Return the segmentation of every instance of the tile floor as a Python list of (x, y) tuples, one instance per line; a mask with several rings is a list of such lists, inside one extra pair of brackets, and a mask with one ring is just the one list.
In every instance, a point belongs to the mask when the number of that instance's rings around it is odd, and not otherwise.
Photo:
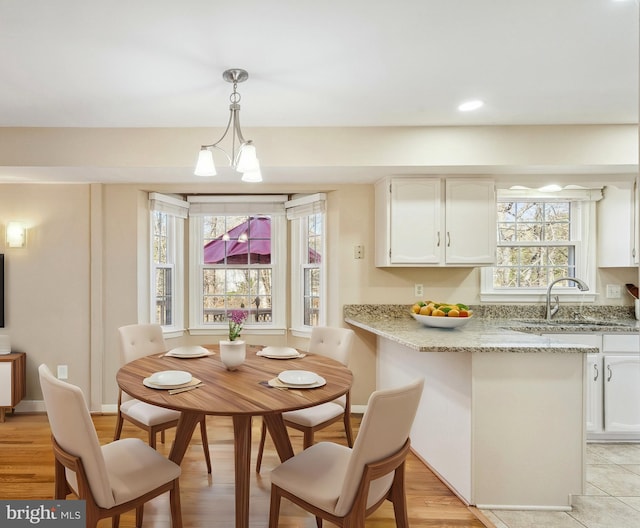
[(564, 512), (512, 511), (500, 510), (482, 511), (497, 528), (640, 528), (640, 444), (587, 444), (586, 495), (573, 497), (572, 511)]

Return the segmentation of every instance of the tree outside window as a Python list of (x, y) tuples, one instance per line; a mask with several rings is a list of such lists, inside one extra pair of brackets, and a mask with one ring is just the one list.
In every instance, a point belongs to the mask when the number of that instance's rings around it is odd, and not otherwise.
[(544, 288), (554, 280), (564, 276), (576, 276), (576, 250), (575, 243), (571, 238), (572, 203), (568, 201), (556, 202), (523, 201), (498, 202), (498, 239), (497, 264), (494, 269), (493, 280), (493, 288)]

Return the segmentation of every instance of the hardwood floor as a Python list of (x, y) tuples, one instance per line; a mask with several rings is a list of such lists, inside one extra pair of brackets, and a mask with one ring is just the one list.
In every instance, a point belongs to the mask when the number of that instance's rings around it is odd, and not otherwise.
[[(182, 464), (182, 474), (180, 482), (184, 528), (232, 528), (234, 524), (233, 438), (231, 419), (210, 416), (207, 421), (213, 472), (209, 476), (204, 465), (199, 435), (197, 431)], [(53, 491), (53, 460), (48, 423), (45, 415), (8, 415), (5, 423), (0, 424), (0, 499), (51, 499)], [(493, 527), (489, 521), (481, 522), (482, 513), (466, 506), (447, 488), (412, 454), (408, 460), (406, 478), (407, 500), (411, 527), (468, 528)], [(278, 459), (272, 444), (268, 438), (260, 474), (254, 474), (251, 485), (251, 527), (267, 527), (270, 485), (269, 470), (277, 465)], [(145, 506), (144, 528), (170, 528), (168, 497), (162, 496)], [(283, 501), (280, 522), (282, 528), (315, 528), (315, 519), (290, 503)], [(367, 519), (367, 528), (395, 528), (392, 507), (388, 502)], [(112, 441), (115, 424), (115, 415), (93, 415), (101, 444)], [(326, 440), (346, 444), (340, 423), (316, 434), (316, 441)], [(261, 422), (258, 418), (253, 425), (253, 452), (252, 463), (254, 468)], [(137, 436), (146, 441), (145, 433), (126, 423), (121, 437)], [(165, 445), (158, 440), (158, 452), (168, 455), (174, 432), (168, 431)], [(133, 528), (135, 517), (132, 512), (121, 517), (121, 528)], [(290, 430), (294, 450), (298, 453), (302, 445), (302, 435)], [(355, 417), (353, 426), (356, 434), (360, 419)], [(100, 528), (111, 526), (109, 519), (100, 523)]]

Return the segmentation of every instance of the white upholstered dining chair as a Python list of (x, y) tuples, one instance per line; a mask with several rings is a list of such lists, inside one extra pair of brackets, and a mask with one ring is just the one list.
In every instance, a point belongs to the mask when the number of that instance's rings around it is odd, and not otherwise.
[[(180, 416), (180, 412), (172, 409), (167, 409), (140, 401), (119, 390), (117, 420), (114, 441), (120, 438), (124, 421), (125, 420), (148, 432), (148, 441), (150, 446), (155, 448), (157, 433), (161, 433), (161, 441), (164, 442), (164, 433), (166, 429), (176, 427)], [(164, 339), (161, 326), (157, 324), (134, 324), (118, 328), (121, 359), (123, 364), (148, 355), (165, 353), (167, 349)], [(200, 427), (203, 449), (208, 473), (212, 473), (205, 418), (203, 417)]]
[(138, 438), (121, 439), (101, 446), (82, 392), (77, 386), (56, 379), (45, 364), (39, 367), (39, 378), (51, 430), (55, 462), (55, 476), (54, 499), (65, 499), (71, 492), (86, 503), (86, 527), (91, 528), (97, 527), (99, 519), (112, 517), (112, 527), (118, 527), (121, 513), (136, 509), (136, 526), (142, 526), (144, 503), (168, 491), (170, 495), (170, 508), (173, 528), (182, 528), (179, 482), (181, 468)]
[(421, 379), (399, 388), (376, 391), (371, 395), (353, 449), (331, 442), (319, 442), (282, 463), (271, 472), (271, 496), (269, 528), (277, 528), (281, 499), (284, 497), (316, 516), (317, 527), (321, 528), (323, 519), (342, 527), (364, 527), (364, 520), (386, 500), (392, 501), (397, 528), (409, 527), (404, 486), (404, 466), (410, 446), (409, 436), (425, 382)]
[[(324, 428), (341, 419), (343, 420), (348, 445), (353, 447), (353, 440), (350, 416), (351, 404), (349, 391), (347, 394), (333, 401), (307, 408), (283, 413), (283, 417), (286, 426), (303, 432), (303, 449), (307, 448), (313, 444), (314, 435), (316, 431)], [(308, 348), (309, 353), (317, 354), (332, 358), (347, 366), (353, 344), (355, 333), (351, 329), (336, 327), (313, 327)], [(266, 437), (267, 430), (263, 420), (256, 464), (256, 471), (260, 472)]]

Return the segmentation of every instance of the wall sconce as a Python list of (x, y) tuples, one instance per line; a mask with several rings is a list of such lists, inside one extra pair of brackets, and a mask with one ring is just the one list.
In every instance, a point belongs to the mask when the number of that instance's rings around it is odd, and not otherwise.
[(26, 246), (26, 228), (24, 224), (20, 222), (8, 222), (6, 229), (6, 243), (9, 248), (22, 248)]

